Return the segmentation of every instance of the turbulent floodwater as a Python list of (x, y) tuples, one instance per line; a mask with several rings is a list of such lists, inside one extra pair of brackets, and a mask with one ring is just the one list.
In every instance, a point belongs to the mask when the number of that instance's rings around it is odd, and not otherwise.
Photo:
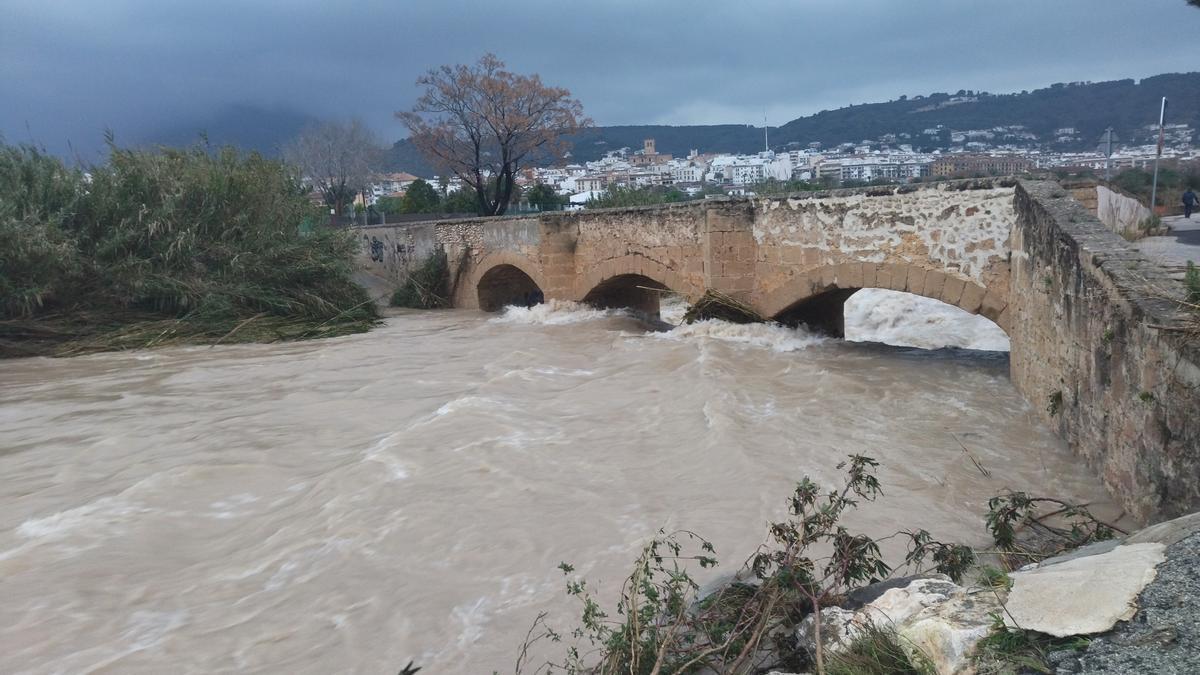
[[(766, 522), (782, 514), (791, 485), (806, 473), (825, 483), (838, 478), (834, 465), (849, 452), (878, 457), (886, 498), (860, 512), (853, 523), (878, 536), (902, 528), (926, 527), (941, 539), (980, 543), (986, 498), (1006, 487), (1106, 503), (1097, 479), (1041, 425), (1008, 381), (1006, 354), (958, 350), (929, 351), (829, 340), (778, 327), (703, 323), (655, 334), (622, 315), (554, 304), (495, 316), (461, 310), (401, 315), (369, 334), (308, 343), (189, 348), (0, 364), (0, 672), (59, 673), (343, 672), (394, 673), (412, 658), (430, 674), (510, 672), (517, 647), (540, 609), (562, 628), (578, 609), (564, 598), (559, 561), (570, 561), (611, 597), (642, 542), (661, 527), (693, 529), (713, 539), (725, 572), (732, 572), (764, 538)], [(939, 306), (863, 292), (846, 309), (849, 336), (928, 346), (1006, 347), (1003, 336)], [(963, 446), (992, 474), (977, 471)]]

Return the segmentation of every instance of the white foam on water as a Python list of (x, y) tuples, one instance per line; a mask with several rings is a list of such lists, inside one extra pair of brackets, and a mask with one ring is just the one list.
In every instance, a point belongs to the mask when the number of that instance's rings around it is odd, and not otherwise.
[(675, 340), (703, 340), (708, 339), (741, 345), (771, 349), (776, 352), (790, 352), (802, 350), (824, 342), (826, 338), (812, 334), (802, 329), (794, 329), (777, 324), (738, 324), (712, 319), (678, 326), (670, 331), (652, 334), (655, 338)]
[(903, 292), (878, 289), (864, 289), (854, 294), (845, 303), (845, 327), (847, 339), (851, 341), (881, 342), (894, 345), (931, 349), (946, 347), (998, 351), (1010, 351), (1009, 339), (997, 325), (984, 317), (971, 314), (957, 307), (935, 300)]
[(391, 480), (396, 481), (406, 480), (409, 476), (409, 471), (403, 462), (389, 452), (401, 434), (399, 431), (384, 436), (380, 438), (363, 452), (363, 460), (376, 462), (381, 464), (388, 469)]
[(243, 493), (231, 496), (226, 499), (214, 501), (210, 505), (211, 511), (205, 515), (212, 518), (223, 520), (233, 519), (251, 515), (254, 510), (245, 508), (259, 501), (259, 497), (248, 493)]
[(675, 295), (665, 295), (660, 301), (660, 319), (665, 322), (674, 325), (680, 325), (683, 321), (685, 315), (690, 306), (683, 296)]
[(154, 611), (140, 610), (132, 613), (121, 636), (123, 640), (130, 643), (127, 653), (146, 650), (158, 646), (172, 632), (187, 623), (188, 614), (187, 610), (167, 611)]
[(459, 623), (460, 631), (457, 637), (457, 645), (460, 650), (467, 650), (483, 636), (484, 628), (490, 615), (491, 603), (488, 597), (482, 597), (471, 603), (467, 603), (454, 607), (451, 612), (452, 617)]
[(501, 315), (490, 320), (494, 323), (535, 325), (565, 325), (625, 315), (623, 310), (609, 310), (597, 309), (581, 303), (561, 300), (549, 300), (546, 302), (529, 308), (512, 306), (506, 307)]
[(65, 538), (77, 530), (86, 526), (90, 529), (103, 525), (113, 525), (130, 517), (146, 513), (150, 510), (139, 504), (133, 503), (118, 496), (102, 498), (75, 508), (55, 513), (45, 517), (26, 520), (17, 529), (17, 533), (27, 539), (46, 541), (55, 541)]

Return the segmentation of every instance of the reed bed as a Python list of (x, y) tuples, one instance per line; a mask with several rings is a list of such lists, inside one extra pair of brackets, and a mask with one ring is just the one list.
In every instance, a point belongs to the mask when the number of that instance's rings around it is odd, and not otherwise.
[(34, 147), (0, 145), (0, 356), (63, 355), (174, 344), (295, 339), (367, 330), (377, 319), (376, 309), (364, 290), (351, 280), (357, 244), (346, 232), (300, 227), (305, 222), (320, 222), (294, 173), (285, 164), (226, 148), (126, 150), (111, 145), (108, 162), (85, 170), (74, 169)]

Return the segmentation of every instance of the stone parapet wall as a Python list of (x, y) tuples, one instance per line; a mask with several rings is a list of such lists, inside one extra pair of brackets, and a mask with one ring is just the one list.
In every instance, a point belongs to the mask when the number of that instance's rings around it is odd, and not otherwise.
[(983, 313), (1007, 330), (1008, 241), (1015, 220), (1012, 199), (1015, 182), (1001, 180), (938, 183), (915, 190), (911, 186), (878, 188), (759, 200), (752, 231), (757, 245), (755, 306), (771, 317), (789, 304), (834, 289), (877, 287), (909, 292), (948, 302), (973, 313)]
[[(374, 274), (398, 284), (419, 264), (440, 247), (434, 223), (423, 222), (404, 225), (385, 225), (358, 227), (351, 230), (355, 237), (360, 242), (359, 257), (360, 265)], [(373, 258), (372, 243), (374, 239), (382, 243), (381, 254), (378, 259)]]
[(1015, 386), (1080, 456), (1099, 473), (1107, 487), (1137, 519), (1160, 519), (1200, 508), (1200, 354), (1181, 332), (1163, 328), (1179, 321), (1177, 305), (1158, 296), (1180, 292), (1180, 284), (1105, 228), (1084, 207), (1053, 182), (1022, 183), (1016, 192), (1010, 294), (1015, 314), (1011, 329), (1011, 374)]

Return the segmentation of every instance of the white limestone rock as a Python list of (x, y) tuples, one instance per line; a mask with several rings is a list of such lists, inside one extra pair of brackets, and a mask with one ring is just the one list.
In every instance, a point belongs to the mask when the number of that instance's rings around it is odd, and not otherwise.
[[(821, 609), (821, 641), (827, 651), (839, 651), (851, 642), (857, 634), (859, 627), (854, 621), (859, 617), (855, 612), (837, 607), (826, 607)], [(811, 653), (816, 645), (815, 628), (815, 615), (811, 614), (803, 619), (797, 629), (797, 637), (801, 645)]]
[(1143, 588), (1155, 578), (1157, 565), (1164, 560), (1164, 545), (1160, 543), (1140, 543), (1119, 546), (1108, 552), (1070, 560), (1010, 574), (1013, 585), (1006, 603), (1005, 621), (1007, 625), (1060, 637), (1099, 633), (1111, 629), (1117, 622), (1130, 619), (1137, 611), (1136, 600)]
[[(867, 624), (894, 629), (904, 647), (918, 650), (931, 661), (939, 675), (974, 673), (971, 657), (978, 643), (990, 631), (991, 613), (1001, 611), (998, 599), (989, 591), (971, 591), (941, 577), (918, 579), (903, 587), (890, 589), (856, 612), (833, 608), (822, 610), (822, 642), (831, 654), (845, 648)], [(801, 625), (799, 635), (802, 644), (810, 648), (813, 643), (812, 618), (808, 617)]]

